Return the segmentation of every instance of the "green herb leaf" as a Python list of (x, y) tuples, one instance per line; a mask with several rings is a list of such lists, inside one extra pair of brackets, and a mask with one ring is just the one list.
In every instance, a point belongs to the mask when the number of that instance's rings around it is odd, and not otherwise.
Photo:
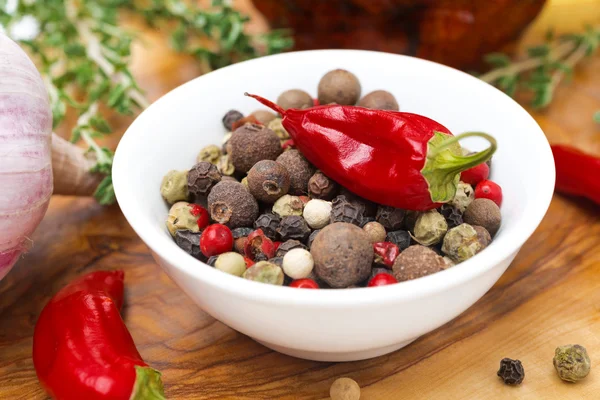
[(595, 112), (594, 117), (593, 117), (595, 122), (599, 124), (600, 124), (600, 110), (599, 110)]
[(116, 199), (111, 175), (108, 175), (101, 181), (94, 193), (94, 196), (101, 205), (110, 205), (115, 203)]
[(496, 68), (500, 68), (505, 67), (511, 64), (511, 60), (509, 56), (503, 53), (491, 53), (484, 56), (484, 60), (489, 64)]

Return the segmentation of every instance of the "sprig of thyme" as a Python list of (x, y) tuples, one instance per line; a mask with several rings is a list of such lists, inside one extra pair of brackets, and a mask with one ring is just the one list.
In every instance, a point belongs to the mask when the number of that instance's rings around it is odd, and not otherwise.
[(507, 55), (503, 53), (495, 53), (487, 55), (485, 59), (494, 69), (478, 77), (496, 86), (511, 96), (515, 95), (519, 90), (533, 93), (532, 107), (540, 109), (548, 106), (552, 100), (556, 89), (563, 79), (571, 77), (574, 67), (578, 64), (587, 56), (592, 55), (598, 48), (600, 44), (600, 27), (594, 27), (588, 26), (583, 33), (563, 35), (556, 38), (551, 32), (547, 35), (545, 44), (528, 48), (526, 58), (519, 61), (514, 61)]
[[(109, 204), (115, 201), (111, 175), (113, 151), (98, 144), (97, 140), (111, 133), (111, 128), (100, 109), (103, 104), (111, 111), (124, 115), (132, 115), (147, 107), (149, 103), (129, 69), (132, 42), (137, 39), (135, 34), (123, 28), (118, 21), (123, 12), (139, 16), (149, 25), (170, 33), (170, 42), (177, 51), (191, 54), (201, 61), (206, 70), (217, 68), (242, 60), (279, 52), (291, 47), (292, 43), (286, 32), (275, 31), (264, 35), (249, 35), (243, 32), (248, 18), (232, 8), (226, 0), (213, 0), (211, 6), (203, 9), (194, 3), (183, 0), (46, 0), (42, 1), (0, 0), (0, 28), (29, 51), (47, 87), (52, 108), (54, 128), (64, 123), (67, 113), (74, 110), (79, 117), (72, 130), (71, 141), (75, 143), (82, 141), (88, 146), (88, 154), (96, 160), (92, 171), (106, 175), (94, 194), (100, 203)], [(25, 21), (30, 25), (28, 36), (16, 35)]]

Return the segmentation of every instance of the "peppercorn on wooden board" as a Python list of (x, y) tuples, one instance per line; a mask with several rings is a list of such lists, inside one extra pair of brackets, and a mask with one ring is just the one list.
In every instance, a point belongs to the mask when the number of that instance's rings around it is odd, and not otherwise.
[[(48, 299), (75, 276), (98, 269), (124, 268), (126, 272), (126, 296), (124, 318), (144, 359), (162, 372), (168, 399), (209, 399), (224, 398), (247, 399), (322, 399), (328, 397), (329, 387), (337, 377), (350, 376), (361, 385), (363, 399), (596, 399), (600, 390), (600, 369), (595, 369), (600, 359), (600, 247), (600, 208), (588, 202), (556, 195), (545, 219), (500, 280), (480, 301), (452, 322), (394, 353), (371, 360), (340, 364), (315, 362), (295, 359), (273, 352), (216, 321), (196, 307), (155, 264), (148, 250), (128, 225), (117, 206), (103, 208), (90, 199), (53, 198), (48, 214), (34, 236), (34, 245), (30, 252), (0, 284), (0, 399), (47, 399), (38, 383), (31, 359), (32, 334), (37, 317)], [(591, 116), (600, 106), (600, 56), (596, 56), (577, 70), (571, 85), (559, 87), (555, 102), (544, 113), (533, 113), (552, 142), (573, 144), (600, 155), (600, 127), (593, 123)], [(154, 50), (137, 48), (135, 70), (150, 97), (154, 98), (200, 73), (191, 60), (173, 54), (164, 47), (157, 31), (145, 35)], [(523, 40), (523, 44), (539, 41), (548, 26), (556, 26), (561, 31), (578, 29), (587, 16), (600, 15), (600, 0), (580, 0), (578, 9), (569, 1), (554, 0)], [(587, 348), (592, 361), (592, 372), (583, 382), (567, 385), (559, 380), (551, 363), (555, 346), (577, 342)], [(507, 387), (495, 376), (500, 360), (505, 357), (521, 359), (525, 368), (525, 381), (518, 387)], [(124, 127), (129, 121), (114, 121)], [(262, 30), (261, 21), (254, 27)]]

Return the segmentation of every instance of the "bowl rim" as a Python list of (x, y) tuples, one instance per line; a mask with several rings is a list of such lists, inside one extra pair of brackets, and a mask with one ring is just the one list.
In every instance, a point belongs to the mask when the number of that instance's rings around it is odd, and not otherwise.
[[(431, 61), (405, 55), (375, 51), (361, 50), (325, 49), (317, 50), (296, 51), (262, 57), (230, 65), (200, 76), (182, 84), (166, 93), (153, 103), (136, 118), (123, 135), (117, 147), (113, 163), (113, 182), (116, 198), (124, 216), (132, 228), (144, 243), (159, 257), (185, 273), (227, 292), (255, 301), (274, 302), (291, 306), (316, 305), (336, 308), (351, 305), (358, 307), (383, 302), (412, 300), (450, 289), (485, 273), (518, 251), (536, 229), (548, 210), (554, 190), (555, 178), (555, 167), (550, 145), (544, 133), (533, 117), (518, 103), (500, 90), (463, 71)], [(304, 57), (321, 57), (326, 53), (354, 53), (357, 58), (371, 55), (395, 57), (405, 62), (429, 64), (454, 74), (462, 75), (464, 79), (474, 80), (503, 96), (514, 105), (533, 123), (530, 134), (535, 136), (537, 154), (547, 173), (539, 177), (539, 190), (535, 193), (530, 212), (519, 223), (520, 227), (513, 236), (501, 236), (482, 252), (463, 262), (445, 270), (420, 278), (386, 286), (345, 289), (300, 290), (293, 288), (265, 284), (222, 273), (175, 247), (164, 246), (165, 241), (170, 239), (153, 228), (152, 218), (144, 215), (136, 205), (136, 197), (126, 183), (126, 174), (121, 172), (126, 166), (126, 155), (135, 142), (136, 137), (142, 134), (137, 128), (143, 118), (151, 113), (158, 103), (175, 96), (185, 88), (207, 79), (214, 79), (252, 64), (268, 62), (300, 54)], [(198, 269), (199, 263), (207, 267)]]

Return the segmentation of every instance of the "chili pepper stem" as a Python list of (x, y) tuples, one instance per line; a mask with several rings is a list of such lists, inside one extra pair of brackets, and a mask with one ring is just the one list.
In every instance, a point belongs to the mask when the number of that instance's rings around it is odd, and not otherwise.
[(264, 105), (270, 108), (283, 116), (284, 114), (285, 116), (285, 110), (273, 102), (266, 99), (260, 96), (252, 94), (245, 92), (244, 95), (255, 99)]
[[(491, 158), (497, 148), (497, 143), (495, 139), (488, 134), (481, 132), (467, 132), (456, 136), (452, 136), (439, 132), (434, 132), (434, 136), (430, 140), (428, 144), (428, 153), (426, 162), (421, 172), (428, 183), (432, 201), (439, 203), (444, 203), (452, 200), (456, 193), (456, 189), (460, 176), (461, 172), (485, 162)], [(488, 148), (472, 155), (466, 156), (461, 155), (461, 149), (457, 142), (468, 137), (480, 137), (485, 139), (491, 144)]]
[(136, 366), (136, 380), (130, 400), (165, 400), (163, 385), (161, 378), (161, 373), (150, 367), (146, 367)]

